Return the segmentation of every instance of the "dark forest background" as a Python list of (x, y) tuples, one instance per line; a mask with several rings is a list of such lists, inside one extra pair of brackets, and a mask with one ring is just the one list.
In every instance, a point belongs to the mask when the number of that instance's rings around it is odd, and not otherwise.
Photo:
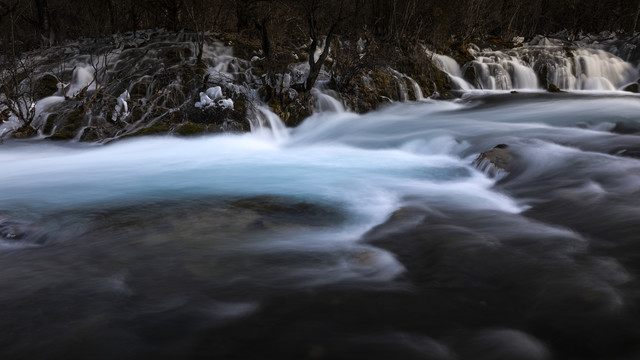
[(308, 40), (311, 27), (325, 34), (333, 28), (335, 34), (353, 38), (368, 36), (377, 40), (407, 43), (421, 41), (438, 47), (479, 37), (488, 36), (509, 40), (514, 36), (530, 37), (539, 34), (548, 34), (567, 29), (570, 34), (599, 32), (604, 30), (630, 32), (636, 30), (640, 0), (276, 0), (272, 1), (250, 0), (104, 0), (98, 1), (76, 0), (0, 0), (0, 31), (3, 48), (13, 53), (81, 37), (93, 37), (148, 28), (165, 28), (173, 30), (215, 31), (259, 38), (266, 26), (273, 41), (282, 45), (299, 44)]

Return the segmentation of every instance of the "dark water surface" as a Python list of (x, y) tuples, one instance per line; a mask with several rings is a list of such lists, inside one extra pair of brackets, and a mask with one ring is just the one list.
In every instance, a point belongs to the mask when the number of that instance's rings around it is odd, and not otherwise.
[[(640, 98), (632, 95), (520, 93), (469, 97), (457, 103), (435, 102), (396, 105), (371, 114), (331, 113), (316, 115), (289, 133), (213, 136), (186, 140), (168, 137), (135, 139), (102, 146), (32, 142), (5, 142), (0, 149), (0, 359), (640, 359), (640, 159)], [(492, 178), (472, 165), (479, 153), (507, 143), (511, 170)]]

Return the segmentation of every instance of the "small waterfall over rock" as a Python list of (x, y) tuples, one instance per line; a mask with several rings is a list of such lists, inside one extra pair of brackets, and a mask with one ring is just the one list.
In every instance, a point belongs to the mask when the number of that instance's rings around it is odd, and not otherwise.
[(545, 89), (552, 83), (562, 90), (586, 90), (609, 91), (617, 90), (638, 78), (638, 70), (631, 64), (601, 49), (583, 48), (570, 48), (551, 41), (541, 41), (537, 40), (535, 45), (500, 51), (489, 50), (481, 50), (475, 45), (469, 46), (469, 52), (476, 58), (460, 67), (452, 58), (442, 55), (432, 54), (435, 64), (449, 75), (459, 90), (482, 89), (486, 90)]
[(459, 65), (453, 58), (443, 55), (431, 53), (428, 52), (436, 66), (441, 70), (448, 74), (451, 79), (453, 84), (457, 87), (457, 90), (470, 90), (474, 87), (462, 78), (462, 73), (461, 69)]
[(260, 134), (265, 134), (271, 137), (277, 141), (283, 141), (289, 138), (289, 132), (282, 120), (270, 109), (264, 106), (257, 107), (258, 112), (254, 120), (251, 122), (252, 132)]
[(333, 96), (329, 95), (327, 90), (324, 92), (316, 88), (315, 88), (310, 91), (315, 100), (315, 109), (320, 112), (334, 112), (338, 113), (345, 112), (345, 109), (343, 104)]

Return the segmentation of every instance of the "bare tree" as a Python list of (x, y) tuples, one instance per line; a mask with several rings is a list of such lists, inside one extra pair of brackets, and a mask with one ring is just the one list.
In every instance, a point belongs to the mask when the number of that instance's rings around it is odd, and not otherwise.
[(2, 71), (0, 74), (0, 103), (25, 125), (30, 125), (35, 116), (36, 88), (35, 70), (36, 66), (35, 62), (29, 57), (23, 58), (13, 58), (9, 59), (2, 64)]
[(334, 37), (336, 28), (343, 19), (343, 9), (341, 4), (337, 15), (331, 24), (324, 41), (324, 45), (320, 54), (316, 60), (316, 53), (321, 41), (321, 27), (318, 21), (318, 11), (322, 5), (320, 1), (312, 0), (303, 4), (307, 18), (309, 35), (311, 39), (311, 43), (308, 49), (308, 62), (310, 67), (308, 76), (305, 82), (305, 90), (310, 91), (315, 84), (323, 65), (326, 60), (329, 53), (331, 43)]

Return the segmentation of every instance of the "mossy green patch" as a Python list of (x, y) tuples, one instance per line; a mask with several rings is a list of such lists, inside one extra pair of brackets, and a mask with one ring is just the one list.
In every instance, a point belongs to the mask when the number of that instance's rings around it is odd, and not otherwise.
[(46, 139), (57, 141), (64, 140), (70, 140), (74, 138), (75, 137), (75, 133), (74, 132), (66, 131), (60, 131), (62, 132), (57, 132)]
[(187, 123), (183, 125), (177, 130), (177, 133), (183, 136), (189, 136), (201, 134), (205, 132), (207, 128), (206, 125), (202, 124)]
[(32, 127), (29, 125), (23, 125), (23, 126), (14, 131), (11, 135), (11, 137), (19, 139), (26, 138), (34, 137), (38, 134), (37, 130)]
[(166, 124), (156, 124), (149, 127), (142, 129), (131, 135), (132, 136), (136, 136), (155, 135), (159, 134), (166, 133), (170, 130), (170, 126)]

